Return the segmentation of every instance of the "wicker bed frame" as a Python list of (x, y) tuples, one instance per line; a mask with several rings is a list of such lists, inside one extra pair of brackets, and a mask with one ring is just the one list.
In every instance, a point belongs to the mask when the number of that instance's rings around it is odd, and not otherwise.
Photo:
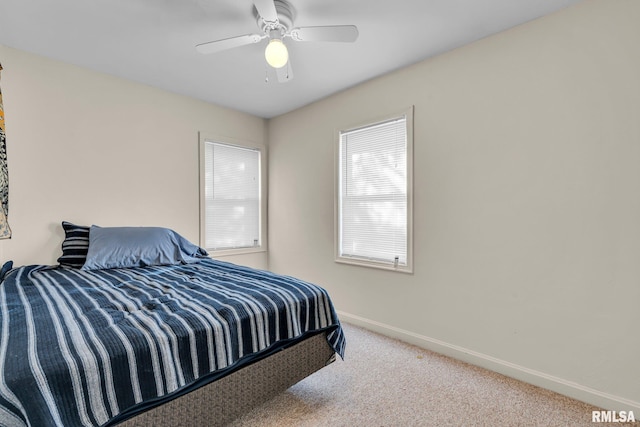
[(222, 426), (232, 421), (240, 415), (265, 402), (311, 374), (334, 361), (335, 353), (326, 341), (326, 332), (312, 336), (294, 345), (236, 371), (220, 379), (162, 405), (151, 409), (119, 424), (118, 427), (196, 426)]

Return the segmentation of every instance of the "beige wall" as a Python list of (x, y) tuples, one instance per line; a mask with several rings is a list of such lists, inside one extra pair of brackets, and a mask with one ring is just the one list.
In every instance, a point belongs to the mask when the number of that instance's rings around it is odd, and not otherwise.
[[(344, 319), (609, 408), (640, 410), (640, 344), (638, 336), (640, 289), (640, 55), (640, 2), (635, 0), (587, 1), (567, 10), (375, 80), (265, 123), (262, 119), (0, 46), (9, 156), (11, 241), (0, 241), (0, 259), (23, 263), (54, 263), (60, 251), (62, 220), (105, 225), (159, 225), (174, 228), (192, 241), (198, 240), (198, 131), (269, 143), (269, 254), (255, 254), (230, 260), (308, 279), (328, 288)], [(411, 106), (415, 105), (415, 274), (407, 275), (333, 263), (334, 130)]]
[[(266, 122), (262, 119), (149, 87), (36, 56), (0, 45), (0, 57), (3, 67), (2, 84), (5, 112), (10, 181), (9, 217), (14, 238), (0, 242), (0, 255), (4, 261), (10, 259), (17, 265), (36, 263), (53, 264), (59, 255), (63, 232), (59, 222), (66, 220), (80, 224), (109, 226), (132, 225), (152, 225), (172, 228), (194, 242), (199, 242), (198, 135), (200, 131), (266, 144)], [(239, 262), (262, 268), (266, 267), (267, 255), (263, 253), (231, 259)]]
[[(600, 405), (619, 410), (640, 409), (640, 306), (640, 2), (634, 0), (590, 1), (372, 81), (270, 121), (269, 265), (272, 270), (302, 277), (328, 288), (343, 318)], [(334, 130), (399, 110), (415, 104), (414, 180), (415, 274), (409, 275), (334, 263)]]

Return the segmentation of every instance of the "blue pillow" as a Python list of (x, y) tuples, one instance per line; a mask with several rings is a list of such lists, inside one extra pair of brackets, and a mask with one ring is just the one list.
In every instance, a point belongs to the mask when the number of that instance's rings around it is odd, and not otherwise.
[(193, 244), (173, 230), (159, 227), (100, 227), (93, 225), (90, 230), (89, 237), (89, 247), (86, 260), (81, 269), (86, 270), (137, 267), (160, 265), (169, 265), (198, 262), (200, 259), (208, 256), (207, 252), (198, 246)]

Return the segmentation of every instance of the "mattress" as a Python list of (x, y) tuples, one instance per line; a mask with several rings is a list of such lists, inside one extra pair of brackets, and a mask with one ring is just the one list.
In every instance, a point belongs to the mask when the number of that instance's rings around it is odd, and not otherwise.
[(340, 356), (344, 355), (345, 339), (330, 298), (323, 288), (295, 278), (206, 258), (197, 263), (160, 266), (90, 270), (38, 265), (25, 266), (10, 270), (0, 288), (0, 424), (11, 426), (107, 426), (216, 380), (230, 371), (315, 333), (326, 331), (326, 341)]

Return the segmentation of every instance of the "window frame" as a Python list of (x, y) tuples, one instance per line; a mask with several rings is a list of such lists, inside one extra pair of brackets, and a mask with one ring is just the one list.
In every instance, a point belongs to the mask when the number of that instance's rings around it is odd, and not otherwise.
[[(206, 249), (212, 257), (219, 257), (264, 252), (268, 251), (267, 232), (267, 150), (265, 145), (251, 141), (238, 139), (204, 132), (199, 132), (199, 210), (200, 246)], [(206, 247), (206, 221), (205, 166), (205, 147), (207, 143), (217, 143), (240, 148), (256, 150), (260, 152), (259, 169), (260, 182), (259, 185), (260, 190), (259, 213), (259, 235), (260, 241), (258, 246), (238, 248), (214, 250)]]
[[(334, 162), (334, 258), (337, 263), (374, 268), (405, 273), (413, 274), (414, 263), (413, 258), (413, 156), (414, 134), (413, 127), (414, 106), (405, 109), (350, 126), (345, 126), (335, 131)], [(396, 265), (392, 262), (361, 257), (341, 256), (341, 182), (342, 178), (341, 163), (342, 142), (341, 134), (364, 128), (372, 127), (404, 117), (406, 121), (406, 136), (407, 140), (406, 153), (406, 182), (407, 186), (406, 251), (406, 265)]]

